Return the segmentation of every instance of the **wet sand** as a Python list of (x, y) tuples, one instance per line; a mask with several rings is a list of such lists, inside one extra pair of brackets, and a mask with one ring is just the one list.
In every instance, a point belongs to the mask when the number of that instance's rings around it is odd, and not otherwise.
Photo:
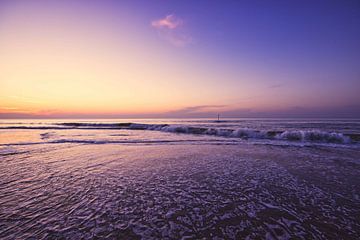
[(287, 147), (247, 145), (156, 145), (128, 146), (113, 144), (100, 145), (72, 144), (33, 146), (15, 154), (2, 155), (0, 163), (0, 239), (26, 238), (67, 239), (92, 238), (129, 239), (202, 239), (295, 239), (359, 239), (360, 232), (360, 155), (358, 150), (312, 147)]

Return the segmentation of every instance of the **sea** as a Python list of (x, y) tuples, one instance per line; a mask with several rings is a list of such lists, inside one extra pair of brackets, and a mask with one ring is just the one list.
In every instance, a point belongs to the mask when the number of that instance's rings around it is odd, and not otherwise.
[(0, 119), (0, 239), (360, 239), (360, 119), (269, 119), (231, 118), (225, 119), (16, 119)]

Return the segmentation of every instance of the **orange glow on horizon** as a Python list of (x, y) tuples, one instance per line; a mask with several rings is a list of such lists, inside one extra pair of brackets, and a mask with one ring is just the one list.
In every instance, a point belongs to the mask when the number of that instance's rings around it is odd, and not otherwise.
[(299, 106), (303, 107), (342, 106), (356, 101), (355, 89), (347, 86), (325, 90), (320, 80), (311, 82), (312, 86), (302, 83), (301, 78), (283, 68), (268, 66), (255, 56), (253, 59), (239, 50), (233, 53), (224, 51), (226, 43), (216, 43), (219, 49), (206, 46), (215, 39), (202, 38), (191, 30), (197, 25), (176, 14), (169, 13), (158, 16), (146, 16), (127, 6), (112, 8), (111, 2), (103, 5), (96, 1), (85, 4), (75, 1), (9, 1), (2, 5), (0, 19), (0, 114), (56, 115), (87, 114), (102, 115), (160, 114), (185, 111), (217, 113), (239, 109), (246, 111), (271, 111)]

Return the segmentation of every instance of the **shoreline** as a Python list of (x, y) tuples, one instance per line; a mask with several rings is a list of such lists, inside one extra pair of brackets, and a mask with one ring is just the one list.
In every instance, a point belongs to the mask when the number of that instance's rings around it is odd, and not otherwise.
[[(156, 145), (140, 146), (71, 144), (70, 148), (66, 144), (46, 150), (37, 149), (19, 158), (9, 155), (0, 163), (5, 172), (1, 179), (9, 183), (2, 182), (0, 202), (4, 210), (1, 214), (1, 218), (10, 220), (17, 216), (18, 221), (4, 221), (0, 237), (7, 239), (15, 237), (23, 237), (30, 233), (36, 236), (75, 238), (81, 236), (85, 238), (92, 236), (115, 238), (115, 236), (133, 239), (143, 237), (148, 239), (165, 238), (173, 239), (186, 236), (194, 238), (209, 238), (220, 237), (237, 238), (254, 237), (267, 238), (297, 237), (301, 239), (318, 238), (343, 238), (354, 239), (359, 235), (360, 224), (356, 217), (360, 211), (360, 207), (356, 193), (360, 192), (360, 161), (357, 157), (360, 150), (336, 149), (328, 149), (242, 145), (233, 146), (199, 145)], [(28, 168), (27, 172), (19, 171), (14, 172), (15, 165), (20, 169)], [(20, 177), (30, 180), (19, 183)], [(14, 193), (14, 187), (21, 189)]]

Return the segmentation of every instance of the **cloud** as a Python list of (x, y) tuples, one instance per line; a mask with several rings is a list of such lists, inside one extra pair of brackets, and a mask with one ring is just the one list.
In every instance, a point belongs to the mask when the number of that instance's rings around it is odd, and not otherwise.
[(173, 14), (170, 14), (161, 19), (155, 20), (151, 22), (151, 26), (156, 29), (160, 37), (164, 39), (173, 45), (179, 47), (183, 47), (193, 42), (193, 40), (191, 36), (185, 31), (184, 26), (184, 21)]
[(360, 118), (360, 105), (350, 106), (326, 107), (310, 107), (294, 106), (289, 108), (268, 110), (264, 109), (246, 108), (232, 108), (231, 105), (200, 105), (198, 106), (192, 106), (172, 111), (166, 112), (161, 114), (157, 114), (152, 117), (175, 118), (216, 118), (218, 113), (223, 118), (271, 118)]
[(167, 112), (159, 113), (155, 113), (123, 114), (119, 113), (109, 114), (100, 114), (90, 113), (86, 114), (80, 113), (65, 113), (57, 112), (51, 113), (52, 110), (32, 113), (7, 111), (5, 112), (0, 111), (0, 119), (25, 118), (65, 118), (69, 119), (80, 118), (84, 119), (95, 118), (102, 118), (106, 119), (115, 118), (211, 118), (216, 119), (218, 112), (222, 118), (353, 118), (360, 119), (360, 105), (329, 107), (322, 107), (312, 108), (297, 106), (289, 108), (274, 110), (263, 110), (247, 108), (229, 109), (229, 105), (200, 105), (198, 106), (193, 106)]
[(175, 111), (177, 112), (192, 113), (197, 112), (212, 111), (221, 108), (226, 107), (226, 105), (199, 105), (201, 106), (196, 106), (188, 107)]
[(227, 105), (198, 105), (200, 106), (195, 106), (187, 107), (180, 109), (163, 113), (164, 116), (181, 117), (200, 117), (217, 116), (216, 114), (223, 111), (223, 108), (227, 107)]
[(14, 107), (0, 107), (0, 110), (18, 110), (18, 108)]
[(182, 25), (183, 25), (183, 20), (179, 18), (172, 14), (168, 15), (164, 18), (157, 20), (152, 21), (151, 24), (154, 27), (159, 29), (166, 28), (170, 29), (174, 29)]
[(279, 84), (274, 84), (267, 87), (269, 88), (280, 88), (285, 86), (285, 84), (281, 83), (277, 83)]
[(183, 47), (191, 43), (192, 43), (192, 38), (190, 36), (183, 34), (179, 34), (169, 33), (165, 35), (165, 39), (173, 45), (179, 47)]
[(3, 113), (1, 114), (6, 113), (29, 113), (32, 111), (22, 109), (15, 107), (0, 107), (0, 113)]

